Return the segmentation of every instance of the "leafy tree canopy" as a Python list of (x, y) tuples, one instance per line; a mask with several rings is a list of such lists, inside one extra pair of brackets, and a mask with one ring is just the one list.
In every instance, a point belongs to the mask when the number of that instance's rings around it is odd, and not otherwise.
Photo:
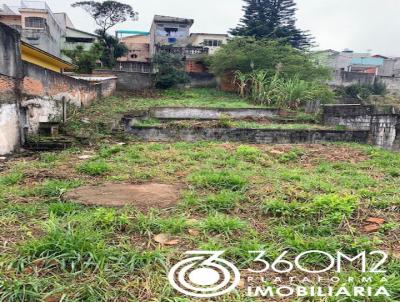
[(243, 9), (245, 13), (239, 25), (234, 29), (232, 29), (230, 33), (235, 36), (251, 36), (258, 39), (265, 38), (277, 40), (287, 43), (296, 48), (303, 49), (307, 48), (312, 45), (312, 39), (308, 33), (296, 28), (296, 20), (295, 16), (296, 10), (296, 5), (293, 0), (244, 0), (245, 2)]
[(83, 8), (86, 12), (90, 14), (100, 28), (100, 30), (104, 33), (109, 29), (119, 23), (124, 22), (128, 20), (134, 20), (138, 15), (131, 6), (126, 4), (115, 1), (105, 1), (101, 2), (93, 1), (81, 1), (73, 4), (72, 3), (72, 7), (79, 7)]
[(231, 40), (213, 55), (210, 59), (210, 68), (213, 73), (217, 75), (222, 75), (228, 73), (233, 73), (237, 71), (248, 73), (257, 70), (265, 70), (268, 77), (272, 77), (278, 71), (284, 77), (292, 77), (297, 74), (300, 79), (307, 80), (324, 79), (329, 78), (330, 73), (327, 68), (316, 65), (309, 54), (274, 40), (258, 40), (253, 37), (245, 37), (241, 38), (235, 38)]
[(96, 63), (100, 58), (101, 54), (98, 49), (94, 46), (88, 51), (84, 50), (83, 46), (79, 45), (75, 49), (67, 50), (63, 50), (62, 52), (71, 59), (72, 63), (77, 66), (75, 71), (78, 73), (91, 74), (96, 67)]

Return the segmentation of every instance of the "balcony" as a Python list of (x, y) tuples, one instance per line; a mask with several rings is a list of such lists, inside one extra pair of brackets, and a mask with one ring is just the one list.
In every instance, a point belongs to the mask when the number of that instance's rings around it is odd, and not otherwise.
[(159, 45), (157, 46), (156, 47), (156, 51), (159, 52), (166, 52), (168, 53), (180, 55), (184, 57), (192, 57), (200, 55), (205, 55), (209, 54), (209, 49), (205, 47), (197, 46), (176, 47), (167, 45)]

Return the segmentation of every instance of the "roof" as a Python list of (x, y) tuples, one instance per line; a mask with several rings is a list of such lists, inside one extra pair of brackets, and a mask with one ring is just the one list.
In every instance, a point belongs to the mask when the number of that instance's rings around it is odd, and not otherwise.
[(150, 33), (145, 31), (129, 30), (116, 30), (116, 34), (122, 34), (139, 35), (149, 35)]
[(201, 35), (205, 35), (220, 36), (229, 37), (229, 35), (227, 34), (211, 33), (191, 33), (190, 36)]
[(360, 58), (353, 58), (351, 62), (352, 65), (365, 66), (379, 66), (383, 65), (384, 61), (384, 59), (382, 58), (366, 57), (362, 57)]
[(155, 15), (153, 20), (154, 22), (173, 23), (183, 23), (191, 25), (193, 25), (194, 21), (193, 19), (181, 18), (177, 17), (165, 16), (159, 15)]
[(67, 69), (71, 69), (75, 68), (75, 65), (68, 62), (58, 57), (44, 51), (30, 44), (23, 41), (21, 41), (21, 51), (29, 51), (37, 57), (43, 58), (55, 65), (59, 66), (60, 68)]
[(98, 38), (99, 36), (95, 34), (91, 33), (76, 29), (77, 28), (67, 27), (69, 26), (65, 27), (70, 30), (78, 32), (92, 36)]
[(9, 6), (5, 4), (4, 3), (0, 9), (0, 15), (7, 16), (19, 16), (20, 14), (18, 10), (18, 7), (13, 6)]

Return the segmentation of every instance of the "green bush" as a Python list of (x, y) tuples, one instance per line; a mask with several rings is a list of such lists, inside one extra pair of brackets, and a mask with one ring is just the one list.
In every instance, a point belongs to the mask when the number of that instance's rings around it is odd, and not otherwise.
[(374, 95), (379, 95), (383, 96), (387, 94), (387, 89), (385, 84), (378, 81), (376, 81), (372, 84), (355, 84), (348, 86), (344, 88), (344, 95), (348, 97), (357, 98), (362, 100), (366, 100), (369, 96)]
[(167, 52), (160, 52), (154, 56), (153, 61), (156, 67), (155, 84), (156, 88), (165, 89), (171, 88), (181, 84), (189, 83), (189, 79), (185, 71), (185, 67), (183, 58), (181, 56), (172, 54)]
[(309, 54), (277, 41), (269, 40), (257, 40), (254, 38), (244, 37), (231, 39), (227, 44), (222, 46), (214, 55), (209, 58), (210, 70), (216, 75), (221, 76), (239, 71), (243, 73), (249, 73), (255, 70), (265, 70), (267, 78), (273, 77), (278, 68), (284, 78), (291, 77), (296, 74), (300, 75), (300, 79), (310, 81), (321, 79), (328, 79), (330, 75), (329, 69), (316, 65)]

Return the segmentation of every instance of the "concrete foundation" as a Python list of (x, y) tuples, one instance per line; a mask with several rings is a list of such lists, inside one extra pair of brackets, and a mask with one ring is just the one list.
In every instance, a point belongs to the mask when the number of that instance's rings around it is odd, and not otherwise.
[(367, 143), (369, 131), (346, 131), (324, 130), (282, 130), (260, 129), (221, 128), (208, 128), (196, 129), (192, 128), (186, 129), (177, 129), (154, 127), (126, 127), (126, 132), (141, 140), (148, 141), (162, 142), (181, 141), (207, 141), (240, 142), (262, 144), (296, 144), (298, 143), (307, 144), (329, 142), (348, 142)]

